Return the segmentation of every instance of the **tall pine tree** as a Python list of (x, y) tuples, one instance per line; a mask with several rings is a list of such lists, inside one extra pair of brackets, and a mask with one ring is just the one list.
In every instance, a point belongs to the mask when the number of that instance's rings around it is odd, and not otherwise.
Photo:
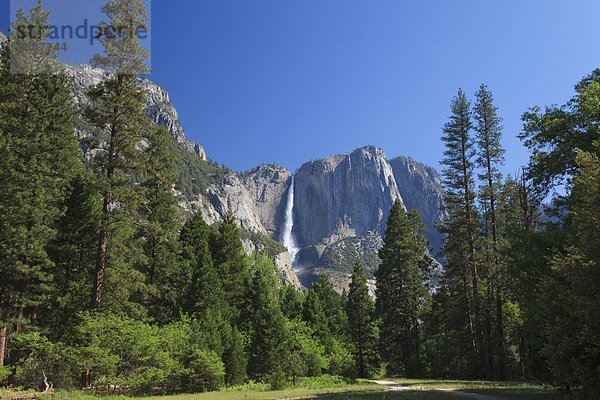
[(44, 69), (23, 70), (20, 66), (13, 70), (14, 59), (40, 60), (40, 53), (26, 53), (40, 51), (44, 60), (51, 64), (56, 62), (57, 53), (46, 42), (50, 35), (48, 24), (49, 15), (39, 3), (27, 13), (20, 10), (13, 25), (15, 32), (21, 27), (32, 27), (39, 35), (21, 37), (12, 35), (9, 46), (3, 46), (0, 58), (0, 158), (1, 162), (0, 177), (0, 257), (0, 331), (5, 339), (0, 341), (0, 367), (5, 360), (6, 337), (22, 330), (24, 324), (36, 322), (40, 309), (47, 307), (47, 295), (52, 286), (54, 265), (48, 253), (48, 245), (57, 235), (56, 222), (65, 212), (65, 198), (68, 194), (72, 179), (82, 173), (81, 156), (74, 133), (74, 110), (71, 95), (67, 87), (65, 76), (59, 69), (50, 74)]
[(149, 144), (144, 153), (145, 161), (146, 177), (142, 185), (143, 200), (141, 206), (141, 228), (139, 233), (142, 239), (145, 257), (142, 263), (142, 270), (146, 275), (147, 283), (150, 288), (150, 300), (148, 306), (151, 317), (162, 324), (177, 317), (176, 303), (177, 278), (179, 274), (177, 260), (177, 235), (180, 223), (177, 201), (174, 191), (174, 186), (176, 179), (174, 168), (174, 159), (170, 149), (171, 138), (164, 127), (154, 127), (149, 132), (147, 139)]
[[(483, 215), (485, 240), (487, 249), (488, 279), (485, 290), (490, 301), (495, 300), (495, 324), (496, 328), (494, 352), (498, 355), (497, 378), (504, 379), (506, 364), (504, 337), (503, 308), (503, 285), (501, 263), (499, 251), (500, 245), (500, 208), (499, 201), (502, 176), (498, 168), (504, 161), (504, 150), (501, 144), (502, 129), (501, 124), (501, 119), (497, 114), (497, 108), (494, 104), (492, 94), (483, 83), (475, 96), (474, 113), (477, 149), (476, 165), (483, 171), (479, 176), (483, 183), (480, 198), (484, 211)], [(491, 341), (492, 333), (487, 329), (486, 334), (488, 345), (487, 367), (490, 372), (494, 369), (492, 363)], [(492, 305), (488, 303), (486, 315), (489, 315), (487, 326), (491, 326)]]
[(373, 375), (379, 367), (378, 340), (378, 329), (375, 318), (375, 303), (369, 293), (365, 269), (361, 260), (357, 259), (354, 268), (348, 294), (348, 300), (346, 306), (346, 310), (348, 318), (348, 328), (351, 340), (353, 344), (353, 354), (357, 372), (359, 378), (367, 378)]
[(108, 70), (111, 74), (106, 80), (88, 90), (91, 103), (86, 113), (87, 119), (96, 130), (99, 137), (99, 151), (94, 160), (94, 166), (97, 173), (97, 183), (102, 199), (101, 223), (97, 251), (97, 258), (91, 294), (91, 305), (95, 310), (101, 307), (109, 265), (113, 266), (112, 277), (115, 281), (111, 288), (116, 291), (111, 298), (118, 298), (119, 304), (130, 300), (126, 289), (119, 293), (116, 286), (118, 281), (124, 279), (128, 281), (133, 291), (139, 291), (141, 276), (133, 271), (132, 260), (124, 254), (138, 254), (133, 238), (138, 220), (139, 193), (134, 182), (134, 175), (141, 175), (143, 168), (143, 150), (140, 145), (146, 133), (152, 128), (144, 110), (145, 98), (136, 83), (136, 75), (148, 72), (148, 51), (140, 46), (137, 29), (147, 26), (148, 16), (142, 0), (113, 0), (101, 8), (110, 20), (101, 24), (106, 33), (109, 25), (118, 29), (118, 34), (103, 35), (100, 39), (105, 54), (93, 56), (92, 65)]
[(388, 361), (388, 373), (396, 375), (402, 374), (408, 377), (416, 377), (421, 371), (420, 349), (421, 351), (421, 317), (428, 294), (420, 277), (420, 267), (424, 265), (422, 261), (426, 254), (426, 242), (423, 225), (418, 214), (413, 211), (408, 213), (400, 202), (396, 201), (390, 212), (385, 233), (384, 244), (379, 253), (381, 263), (376, 273), (377, 287), (376, 291), (377, 299), (376, 304), (377, 312), (381, 319), (381, 340), (384, 360)]
[(444, 201), (446, 217), (439, 229), (446, 235), (442, 251), (446, 261), (446, 270), (443, 290), (449, 296), (445, 309), (446, 317), (452, 327), (451, 331), (461, 336), (455, 341), (463, 344), (461, 354), (463, 368), (467, 375), (476, 376), (481, 373), (481, 335), (480, 324), (481, 318), (480, 279), (476, 249), (479, 223), (475, 202), (474, 168), (475, 144), (471, 134), (472, 126), (470, 104), (463, 91), (459, 90), (457, 96), (452, 99), (450, 120), (445, 124), (442, 140), (445, 145), (444, 158), (442, 162), (445, 191)]

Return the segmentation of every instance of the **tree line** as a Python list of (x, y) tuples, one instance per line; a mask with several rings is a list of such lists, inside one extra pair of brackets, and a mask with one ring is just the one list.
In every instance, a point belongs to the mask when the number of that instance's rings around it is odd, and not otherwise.
[[(199, 214), (187, 219), (180, 211), (174, 189), (176, 180), (169, 132), (149, 122), (136, 78), (146, 72), (147, 51), (140, 47), (136, 34), (100, 39), (105, 51), (91, 62), (111, 72), (107, 79), (88, 89), (89, 102), (82, 111), (74, 107), (64, 71), (12, 73), (12, 50), (42, 52), (49, 67), (57, 68), (57, 50), (44, 44), (47, 37), (10, 37), (0, 54), (0, 382), (37, 388), (46, 380), (58, 387), (117, 387), (137, 393), (201, 392), (258, 380), (277, 388), (296, 383), (298, 377), (326, 374), (354, 377), (391, 376), (539, 380), (554, 383), (584, 399), (596, 399), (600, 392), (598, 294), (593, 284), (600, 279), (599, 256), (600, 142), (600, 69), (593, 72), (576, 85), (574, 97), (564, 106), (534, 107), (523, 114), (522, 140), (533, 156), (519, 176), (503, 176), (502, 122), (489, 89), (482, 84), (472, 103), (461, 90), (452, 101), (450, 118), (443, 128), (444, 155), (445, 217), (439, 227), (445, 238), (441, 256), (445, 272), (440, 282), (432, 282), (432, 264), (419, 215), (396, 202), (389, 214), (373, 297), (362, 264), (356, 261), (348, 291), (339, 296), (323, 276), (304, 293), (282, 284), (271, 259), (265, 254), (246, 254), (233, 214), (210, 227)], [(148, 18), (141, 0), (113, 0), (102, 9), (112, 22), (131, 21), (142, 27)], [(14, 24), (48, 26), (48, 14), (39, 4), (27, 13), (20, 11)], [(74, 131), (76, 126), (90, 133), (90, 158), (83, 159)]]
[(501, 144), (502, 124), (491, 92), (483, 84), (475, 94), (473, 105), (461, 89), (451, 102), (451, 116), (443, 130), (444, 153), (445, 217), (439, 228), (445, 235), (442, 255), (445, 262), (445, 274), (440, 290), (433, 296), (431, 306), (423, 316), (424, 356), (427, 361), (424, 372), (433, 376), (486, 379), (524, 379), (551, 382), (584, 399), (597, 398), (600, 393), (600, 382), (597, 367), (600, 354), (597, 342), (600, 326), (597, 318), (600, 301), (593, 285), (599, 274), (598, 208), (599, 188), (600, 70), (595, 70), (576, 85), (574, 97), (564, 106), (533, 107), (522, 115), (523, 129), (519, 137), (531, 153), (530, 163), (516, 176), (503, 177), (500, 171), (505, 152)]

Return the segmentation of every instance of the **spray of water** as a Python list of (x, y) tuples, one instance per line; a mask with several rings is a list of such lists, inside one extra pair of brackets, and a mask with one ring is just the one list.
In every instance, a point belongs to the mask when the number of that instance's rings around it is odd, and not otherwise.
[(294, 175), (291, 179), (291, 184), (288, 192), (284, 225), (281, 237), (283, 245), (287, 248), (293, 262), (295, 262), (298, 251), (298, 246), (292, 231), (294, 223), (293, 218), (294, 196)]

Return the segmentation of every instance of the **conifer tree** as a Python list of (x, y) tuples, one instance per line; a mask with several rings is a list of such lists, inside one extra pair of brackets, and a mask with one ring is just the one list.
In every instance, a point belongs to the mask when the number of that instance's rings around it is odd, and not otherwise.
[(175, 284), (181, 294), (178, 303), (183, 311), (198, 320), (198, 333), (206, 347), (222, 355), (228, 340), (226, 326), (226, 313), (227, 305), (221, 281), (213, 263), (209, 243), (211, 235), (210, 227), (204, 221), (201, 214), (197, 213), (194, 217), (185, 224), (181, 232), (182, 259), (180, 264), (183, 271), (183, 279)]
[(351, 340), (353, 344), (353, 353), (358, 377), (363, 378), (368, 378), (376, 371), (379, 366), (378, 341), (378, 331), (375, 319), (375, 303), (369, 293), (364, 265), (360, 259), (357, 259), (354, 268), (348, 294), (348, 300), (346, 306), (346, 310), (348, 318), (348, 328)]
[(53, 274), (52, 291), (48, 307), (39, 320), (48, 330), (51, 338), (62, 339), (62, 336), (69, 333), (68, 329), (74, 326), (79, 313), (89, 309), (89, 278), (93, 271), (95, 263), (95, 253), (99, 228), (100, 200), (98, 195), (93, 189), (92, 182), (88, 179), (78, 176), (73, 182), (68, 196), (65, 201), (66, 207), (66, 213), (59, 220), (57, 224), (58, 230), (56, 238), (50, 243), (49, 252), (54, 263)]
[(340, 296), (334, 290), (326, 275), (322, 275), (311, 287), (307, 294), (303, 310), (303, 320), (307, 322), (313, 329), (321, 344), (327, 348), (331, 348), (336, 340), (342, 338), (346, 331), (347, 323), (346, 316), (342, 304)]
[[(489, 281), (486, 288), (489, 300), (495, 297), (496, 311), (495, 309), (496, 343), (495, 348), (499, 358), (498, 365), (498, 377), (503, 380), (506, 366), (504, 342), (503, 303), (503, 292), (501, 272), (501, 264), (499, 252), (500, 238), (499, 194), (502, 177), (498, 167), (504, 163), (504, 150), (501, 144), (502, 129), (501, 124), (501, 119), (497, 114), (497, 108), (494, 104), (492, 94), (483, 83), (475, 95), (476, 101), (474, 108), (475, 130), (477, 134), (477, 157), (476, 164), (483, 172), (479, 176), (483, 183), (480, 199), (483, 205), (484, 232), (489, 256), (488, 262), (490, 270), (488, 274)], [(491, 337), (491, 332), (487, 332), (488, 343)], [(488, 349), (488, 360), (492, 354)], [(488, 365), (488, 369), (492, 369), (492, 365)], [(491, 315), (491, 309), (486, 311)]]
[(228, 214), (220, 226), (217, 233), (213, 238), (211, 242), (211, 253), (213, 257), (214, 265), (218, 272), (221, 281), (228, 307), (228, 318), (231, 323), (237, 325), (241, 330), (245, 330), (247, 322), (248, 310), (248, 301), (250, 282), (251, 278), (248, 258), (241, 242), (239, 229), (232, 214)]
[[(4, 362), (6, 338), (13, 331), (20, 331), (26, 322), (35, 323), (41, 307), (45, 309), (48, 292), (51, 288), (53, 264), (48, 253), (48, 245), (56, 236), (56, 222), (65, 212), (64, 200), (68, 193), (71, 180), (82, 173), (81, 156), (74, 133), (74, 110), (71, 95), (66, 85), (66, 76), (57, 69), (52, 75), (47, 69), (12, 70), (14, 59), (39, 60), (42, 55), (51, 64), (56, 62), (57, 52), (45, 44), (50, 34), (48, 23), (49, 15), (39, 3), (27, 13), (19, 11), (13, 27), (32, 27), (39, 34), (22, 38), (14, 36), (9, 39), (11, 45), (2, 46), (0, 58), (0, 185), (0, 294), (0, 331), (5, 339), (0, 342), (0, 366)], [(18, 46), (21, 40), (27, 41), (26, 46)], [(39, 51), (44, 54), (26, 53), (29, 51)]]
[(589, 106), (585, 105), (585, 94), (590, 87), (600, 82), (600, 68), (597, 68), (579, 82), (575, 87), (576, 95), (563, 105), (548, 106), (543, 109), (536, 105), (522, 115), (523, 129), (519, 137), (532, 154), (526, 170), (526, 178), (531, 181), (536, 195), (544, 197), (555, 188), (564, 185), (569, 193), (572, 184), (573, 177), (577, 175), (580, 166), (576, 159), (576, 149), (593, 153), (593, 141), (600, 139), (600, 132), (597, 127), (600, 122), (599, 116), (589, 112)]
[(478, 216), (475, 204), (474, 169), (475, 145), (470, 132), (472, 128), (470, 104), (463, 91), (459, 90), (457, 96), (452, 99), (450, 120), (445, 124), (442, 140), (445, 144), (444, 158), (442, 162), (445, 191), (444, 201), (446, 216), (439, 229), (446, 235), (442, 251), (446, 261), (446, 270), (443, 290), (451, 296), (448, 300), (445, 313), (454, 326), (452, 330), (462, 336), (458, 341), (464, 343), (462, 352), (465, 356), (467, 373), (475, 375), (480, 374), (481, 356), (481, 336), (480, 323), (481, 319), (480, 280), (478, 264), (476, 257), (476, 242), (479, 230)]
[(419, 269), (426, 254), (426, 242), (423, 225), (418, 214), (413, 211), (407, 213), (402, 204), (397, 200), (390, 212), (385, 233), (384, 244), (379, 253), (381, 263), (376, 273), (377, 287), (376, 291), (377, 299), (376, 304), (377, 312), (381, 319), (381, 340), (384, 359), (389, 362), (389, 372), (397, 374), (402, 373), (409, 377), (418, 376), (421, 366), (420, 356), (421, 336), (421, 327), (420, 320), (428, 294), (420, 278)]
[(177, 232), (180, 225), (177, 203), (173, 188), (176, 179), (175, 175), (173, 155), (170, 151), (170, 144), (172, 140), (164, 127), (154, 127), (148, 134), (148, 147), (144, 152), (145, 160), (146, 178), (142, 185), (143, 197), (141, 208), (141, 216), (142, 220), (140, 234), (143, 240), (145, 258), (143, 262), (143, 269), (146, 275), (151, 297), (149, 307), (151, 316), (162, 324), (177, 317), (176, 298), (178, 268), (176, 257), (177, 251)]
[[(98, 242), (97, 259), (91, 295), (91, 304), (94, 309), (100, 309), (105, 286), (108, 266), (113, 266), (114, 290), (118, 279), (127, 279), (135, 291), (141, 290), (140, 275), (135, 273), (130, 259), (123, 257), (123, 253), (138, 254), (131, 246), (138, 246), (132, 239), (137, 221), (139, 194), (134, 185), (133, 175), (143, 173), (143, 150), (140, 145), (146, 133), (153, 128), (144, 110), (145, 98), (136, 83), (136, 76), (147, 72), (148, 51), (139, 45), (138, 30), (147, 27), (148, 16), (142, 0), (115, 0), (107, 3), (102, 9), (110, 21), (101, 23), (102, 32), (107, 32), (109, 24), (116, 32), (104, 35), (99, 39), (104, 48), (104, 54), (93, 56), (92, 65), (108, 70), (111, 74), (106, 80), (88, 90), (91, 103), (86, 113), (87, 120), (97, 129), (99, 137), (99, 151), (93, 162), (97, 175), (97, 185), (102, 197), (101, 225)], [(128, 301), (128, 293), (121, 293), (119, 301)]]
[(251, 328), (251, 338), (249, 356), (248, 370), (251, 377), (277, 381), (278, 375), (282, 375), (287, 355), (286, 344), (288, 340), (285, 323), (285, 319), (279, 305), (277, 292), (278, 282), (274, 265), (266, 256), (256, 254), (252, 279), (251, 300), (252, 309)]
[(246, 380), (247, 376), (248, 358), (245, 349), (246, 339), (236, 326), (234, 326), (226, 337), (226, 341), (224, 349), (223, 362), (224, 363), (226, 372), (225, 379), (226, 384), (232, 386), (244, 384)]
[(285, 315), (289, 320), (300, 320), (302, 317), (303, 307), (305, 300), (305, 296), (303, 292), (290, 285), (283, 285), (280, 290), (280, 302), (281, 308)]

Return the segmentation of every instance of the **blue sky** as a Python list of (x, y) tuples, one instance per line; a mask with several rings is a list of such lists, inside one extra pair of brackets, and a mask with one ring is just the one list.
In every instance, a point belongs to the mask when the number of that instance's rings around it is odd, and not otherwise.
[(236, 170), (244, 170), (261, 163), (275, 162), (291, 169), (297, 168), (305, 161), (371, 144), (382, 147), (388, 156), (407, 155), (437, 167), (442, 156), (441, 129), (449, 113), (449, 101), (460, 87), (472, 96), (481, 83), (486, 83), (495, 96), (500, 115), (504, 118), (504, 144), (507, 149), (506, 172), (516, 172), (529, 158), (516, 137), (521, 129), (520, 115), (530, 106), (563, 103), (573, 94), (573, 84), (600, 65), (600, 2), (596, 0), (412, 1), (390, 0), (154, 0), (152, 7), (152, 78), (167, 88), (179, 112), (187, 135), (203, 145), (211, 158)]

